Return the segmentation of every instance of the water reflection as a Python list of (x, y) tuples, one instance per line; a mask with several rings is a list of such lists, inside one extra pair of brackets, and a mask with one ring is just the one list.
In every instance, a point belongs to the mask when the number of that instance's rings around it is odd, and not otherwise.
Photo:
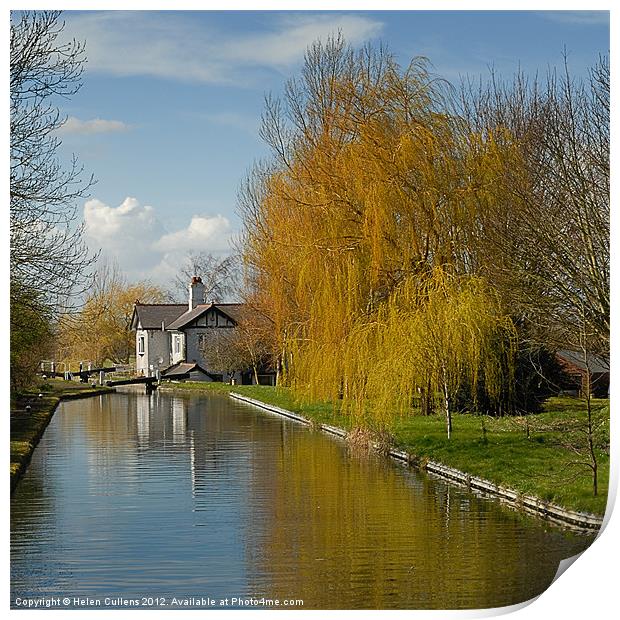
[(555, 573), (559, 560), (583, 549), (590, 541), (546, 526), (505, 507), (378, 458), (350, 454), (341, 442), (223, 397), (180, 397), (156, 392), (150, 395), (132, 393), (64, 403), (49, 427), (12, 499), (12, 591), (14, 596), (180, 596), (302, 598), (306, 608), (452, 608), (501, 606), (528, 599), (544, 590)]

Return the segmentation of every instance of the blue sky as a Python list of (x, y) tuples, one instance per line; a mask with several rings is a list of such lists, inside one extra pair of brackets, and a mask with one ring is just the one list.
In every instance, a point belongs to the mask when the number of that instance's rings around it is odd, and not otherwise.
[(307, 45), (340, 29), (351, 44), (358, 45), (368, 40), (383, 41), (404, 65), (415, 55), (428, 56), (438, 74), (454, 82), (461, 76), (487, 75), (489, 67), (509, 78), (519, 66), (526, 72), (544, 74), (550, 66), (561, 64), (565, 47), (572, 72), (582, 75), (600, 54), (609, 51), (609, 21), (607, 12), (491, 12), (487, 11), (331, 12), (126, 12), (65, 12), (66, 34), (87, 42), (88, 66), (81, 91), (62, 107), (69, 120), (61, 132), (64, 157), (74, 152), (98, 181), (89, 198), (80, 204), (91, 246), (114, 258), (131, 279), (147, 278), (166, 285), (187, 248), (224, 254), (240, 224), (235, 212), (237, 187), (254, 160), (267, 154), (257, 134), (265, 93), (279, 93), (286, 79), (298, 73)]

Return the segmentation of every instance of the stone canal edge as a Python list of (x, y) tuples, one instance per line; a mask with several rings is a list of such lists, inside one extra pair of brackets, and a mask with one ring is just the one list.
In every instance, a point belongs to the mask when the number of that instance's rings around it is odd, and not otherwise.
[[(428, 472), (448, 481), (455, 482), (473, 491), (481, 492), (498, 498), (503, 502), (514, 508), (527, 512), (548, 521), (565, 527), (583, 532), (597, 532), (604, 523), (604, 518), (593, 514), (569, 510), (536, 497), (520, 493), (512, 489), (501, 486), (489, 481), (439, 463), (420, 458), (415, 455), (391, 447), (388, 452), (389, 456), (395, 459)], [(250, 404), (309, 426), (319, 427), (321, 431), (346, 439), (347, 433), (344, 429), (325, 424), (317, 424), (298, 414), (242, 395), (235, 392), (230, 392), (229, 397)]]

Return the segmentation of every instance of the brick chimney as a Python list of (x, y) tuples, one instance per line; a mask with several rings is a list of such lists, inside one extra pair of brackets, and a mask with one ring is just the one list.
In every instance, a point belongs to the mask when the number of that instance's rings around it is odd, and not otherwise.
[(199, 276), (193, 276), (189, 286), (189, 310), (194, 309), (197, 305), (205, 303), (205, 287), (202, 280)]

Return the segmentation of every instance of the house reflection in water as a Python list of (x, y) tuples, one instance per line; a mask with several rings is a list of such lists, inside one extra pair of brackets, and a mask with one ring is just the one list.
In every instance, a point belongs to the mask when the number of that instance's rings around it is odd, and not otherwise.
[(136, 420), (138, 445), (142, 446), (143, 444), (148, 445), (150, 433), (150, 418), (152, 407), (152, 398), (138, 398), (136, 402)]
[(173, 443), (183, 443), (186, 439), (185, 435), (186, 433), (187, 423), (188, 401), (181, 398), (172, 398), (172, 422), (173, 426), (172, 430), (173, 434)]
[[(229, 404), (212, 398), (208, 400), (172, 395), (157, 391), (149, 395), (129, 391), (122, 396), (129, 397), (129, 407), (123, 411), (115, 410), (115, 417), (123, 416), (136, 451), (129, 458), (125, 449), (126, 466), (133, 460), (136, 468), (145, 473), (165, 462), (167, 470), (186, 471), (187, 491), (194, 503), (192, 511), (199, 512), (209, 509), (209, 497), (239, 477), (235, 483), (245, 487), (248, 482), (238, 473), (250, 456), (250, 438), (245, 436), (223, 411)], [(114, 449), (121, 450), (118, 443)]]

